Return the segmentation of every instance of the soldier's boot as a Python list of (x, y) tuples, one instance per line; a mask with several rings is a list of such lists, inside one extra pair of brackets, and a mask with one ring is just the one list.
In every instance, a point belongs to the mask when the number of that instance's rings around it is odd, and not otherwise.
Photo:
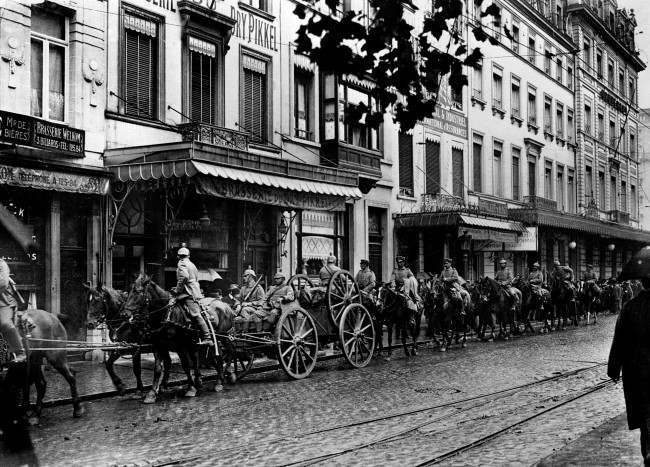
[(199, 341), (198, 345), (209, 345), (209, 346), (214, 344), (207, 324), (203, 316), (200, 314), (197, 316), (195, 316), (195, 320), (198, 327), (201, 333), (201, 338)]

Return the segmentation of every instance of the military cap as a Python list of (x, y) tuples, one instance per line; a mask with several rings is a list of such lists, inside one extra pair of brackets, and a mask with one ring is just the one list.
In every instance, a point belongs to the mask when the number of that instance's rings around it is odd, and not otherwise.
[(239, 286), (236, 284), (230, 284), (229, 289), (229, 291), (239, 291)]
[(555, 259), (553, 263), (556, 266), (560, 266), (561, 264), (559, 260)]
[(539, 266), (541, 265), (537, 262), (533, 263), (532, 267), (537, 268), (541, 267)]
[(361, 259), (360, 262), (360, 264), (369, 264), (369, 261), (366, 259)]
[(330, 255), (329, 257), (328, 255), (327, 262), (328, 264), (335, 263), (336, 263), (337, 259), (336, 256), (332, 255)]
[(405, 261), (405, 257), (399, 255), (395, 257), (395, 259), (397, 262), (401, 261)]
[(190, 254), (189, 249), (184, 246), (177, 251), (177, 256), (189, 256)]
[(507, 264), (507, 261), (504, 259), (500, 259), (499, 264)]
[(253, 271), (250, 267), (244, 271), (243, 276), (247, 276), (249, 275), (255, 277), (256, 277), (256, 274), (254, 270)]

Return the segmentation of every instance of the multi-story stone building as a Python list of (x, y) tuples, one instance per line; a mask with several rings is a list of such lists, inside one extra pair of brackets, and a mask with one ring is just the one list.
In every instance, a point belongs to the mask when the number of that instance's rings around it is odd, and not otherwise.
[(578, 192), (579, 212), (584, 219), (574, 223), (574, 227), (568, 230), (576, 239), (580, 261), (593, 264), (602, 277), (615, 276), (634, 250), (650, 240), (647, 233), (636, 230), (639, 225), (639, 203), (638, 141), (639, 127), (638, 90), (638, 73), (646, 68), (636, 48), (634, 37), (637, 24), (633, 12), (619, 9), (615, 1), (569, 0), (567, 7), (567, 25), (578, 48), (575, 98), (577, 113), (577, 146), (576, 161), (578, 177)]
[(646, 230), (650, 230), (650, 199), (647, 193), (650, 189), (650, 109), (641, 109), (639, 113), (639, 128), (638, 155), (639, 187), (638, 199), (639, 207), (639, 224), (642, 229)]
[(88, 281), (96, 282), (101, 279), (106, 247), (103, 241), (102, 214), (110, 181), (103, 167), (104, 134), (105, 2), (86, 0), (82, 6), (66, 1), (30, 2), (5, 0), (0, 8), (0, 151), (0, 255), (8, 262), (19, 290), (30, 306), (66, 315), (65, 324), (71, 339), (85, 336), (86, 295), (81, 283)]
[[(499, 3), (501, 16), (481, 18), (482, 8), (468, 1), (466, 36), (469, 50), (478, 45), (485, 56), (481, 68), (469, 71), (469, 86), (466, 94), (450, 109), (443, 98), (440, 112), (445, 112), (443, 131), (465, 118), (464, 144), (458, 133), (448, 136), (452, 146), (430, 164), (443, 183), (427, 183), (429, 170), (414, 171), (414, 167), (426, 165), (426, 138), (421, 139), (423, 148), (415, 152), (411, 162), (400, 152), (399, 185), (394, 210), (397, 246), (419, 270), (436, 271), (444, 256), (456, 258), (458, 268), (468, 279), (493, 274), (498, 260), (504, 258), (514, 265), (514, 272), (524, 272), (536, 260), (548, 271), (556, 259), (581, 273), (587, 263), (594, 263), (603, 278), (615, 275), (637, 247), (650, 240), (650, 233), (639, 230), (637, 157), (638, 111), (636, 100), (637, 73), (646, 67), (636, 52), (633, 39), (635, 25), (634, 14), (618, 9), (614, 3), (598, 7), (590, 1), (514, 0)], [(403, 175), (413, 172), (423, 181), (414, 185), (414, 201), (406, 205)], [(477, 42), (471, 31), (478, 25), (498, 43)], [(413, 132), (413, 139), (421, 137), (421, 124)], [(607, 69), (608, 79), (601, 76)]]
[[(221, 286), (240, 281), (242, 271), (249, 266), (268, 278), (280, 270), (288, 277), (297, 271), (315, 275), (330, 254), (338, 256), (341, 267), (355, 268), (361, 258), (370, 256), (380, 277), (389, 273), (385, 258), (392, 256), (392, 244), (388, 241), (390, 185), (381, 181), (391, 161), (384, 150), (384, 132), (361, 125), (345, 125), (342, 118), (346, 103), (363, 101), (372, 106), (368, 90), (372, 84), (356, 78), (325, 76), (305, 57), (296, 54), (292, 44), (299, 23), (292, 0), (204, 1), (170, 0), (165, 2), (137, 0), (107, 4), (108, 38), (105, 88), (107, 92), (105, 162), (117, 179), (113, 192), (117, 209), (110, 227), (113, 285), (123, 288), (138, 271), (154, 272), (160, 282), (168, 286), (174, 279), (175, 251), (181, 243), (187, 243), (198, 266), (209, 277), (222, 277)], [(314, 11), (327, 11), (324, 3), (315, 2)]]

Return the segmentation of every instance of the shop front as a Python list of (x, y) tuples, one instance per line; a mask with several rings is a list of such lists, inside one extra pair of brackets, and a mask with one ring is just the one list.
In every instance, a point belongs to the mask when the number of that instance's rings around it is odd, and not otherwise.
[(181, 244), (186, 244), (201, 274), (202, 285), (207, 293), (226, 290), (231, 283), (240, 283), (243, 270), (251, 266), (262, 279), (263, 286), (280, 270), (288, 277), (297, 272), (316, 274), (329, 254), (342, 256), (348, 244), (343, 221), (347, 203), (361, 197), (357, 175), (349, 171), (291, 162), (282, 159), (193, 142), (106, 151), (106, 160), (116, 179), (113, 191), (115, 223), (108, 228), (113, 244), (111, 251), (113, 287), (125, 289), (141, 271), (150, 274), (164, 287), (169, 288), (175, 281), (176, 251)]
[(442, 268), (443, 258), (451, 258), (457, 270), (465, 279), (474, 280), (486, 275), (493, 276), (499, 259), (504, 258), (511, 264), (525, 261), (529, 241), (525, 240), (530, 234), (527, 228), (520, 222), (501, 216), (489, 215), (487, 211), (496, 212), (495, 207), (487, 203), (470, 204), (448, 196), (436, 195), (435, 199), (423, 204), (421, 212), (399, 214), (395, 215), (395, 225), (398, 242), (398, 253), (406, 257), (413, 268), (420, 272), (438, 273)]
[(85, 154), (85, 131), (25, 115), (0, 110), (0, 255), (8, 264), (27, 308), (40, 308), (60, 316), (70, 339), (85, 339), (86, 297), (82, 284), (88, 281), (95, 283), (102, 278), (102, 208), (109, 185), (109, 177), (104, 168), (85, 165), (80, 163)]

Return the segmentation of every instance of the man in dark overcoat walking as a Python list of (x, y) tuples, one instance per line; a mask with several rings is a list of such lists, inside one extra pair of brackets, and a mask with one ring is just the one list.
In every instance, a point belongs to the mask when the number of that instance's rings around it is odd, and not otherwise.
[(622, 372), (624, 397), (625, 397), (628, 426), (630, 430), (639, 428), (641, 432), (641, 449), (645, 465), (650, 465), (650, 323), (650, 278), (643, 278), (642, 283), (644, 290), (636, 297), (628, 302), (621, 312), (617, 321), (608, 364), (608, 377), (617, 382)]

